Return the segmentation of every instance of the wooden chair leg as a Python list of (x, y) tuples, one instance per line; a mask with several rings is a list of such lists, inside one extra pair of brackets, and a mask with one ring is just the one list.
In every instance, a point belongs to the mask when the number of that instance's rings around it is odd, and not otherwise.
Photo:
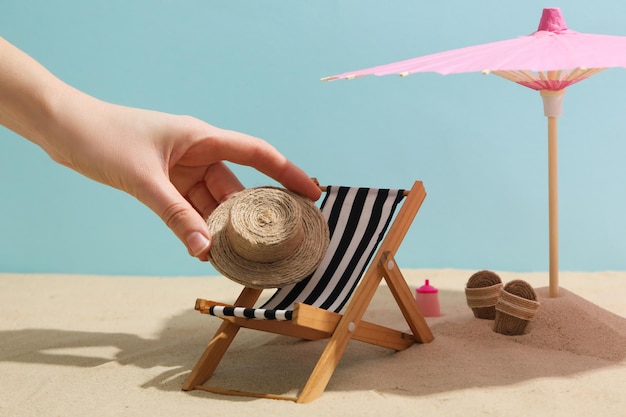
[[(224, 321), (217, 331), (184, 383), (182, 389), (186, 391), (192, 390), (197, 386), (202, 384), (212, 376), (219, 363), (241, 327), (237, 324), (229, 321)], [(252, 307), (262, 293), (261, 289), (254, 289), (246, 287), (241, 293), (235, 304), (241, 306)]]
[(348, 344), (352, 337), (354, 331), (361, 320), (377, 289), (382, 277), (377, 268), (369, 267), (362, 280), (337, 327), (327, 344), (314, 369), (301, 392), (300, 393), (296, 402), (301, 403), (307, 403), (312, 401), (322, 395)]
[(434, 339), (431, 331), (413, 300), (411, 293), (390, 251), (385, 251), (373, 260), (378, 263), (379, 267), (370, 267), (363, 278), (344, 314), (307, 382), (297, 399), (297, 403), (306, 403), (314, 400), (322, 395), (348, 344), (352, 337), (353, 333), (358, 326), (381, 281), (384, 277), (391, 283), (390, 288), (415, 338), (422, 343), (427, 343)]
[(218, 365), (240, 328), (240, 326), (228, 321), (224, 321), (212, 339), (185, 381), (182, 387), (184, 391), (192, 390), (207, 381), (213, 374)]
[(379, 264), (389, 288), (394, 297), (414, 336), (417, 341), (423, 343), (428, 343), (435, 339), (430, 329), (418, 307), (408, 286), (393, 256), (390, 252), (384, 252)]
[(350, 340), (349, 321), (342, 320), (333, 334), (325, 348), (314, 369), (302, 390), (299, 394), (296, 402), (301, 403), (307, 403), (316, 399), (322, 395)]

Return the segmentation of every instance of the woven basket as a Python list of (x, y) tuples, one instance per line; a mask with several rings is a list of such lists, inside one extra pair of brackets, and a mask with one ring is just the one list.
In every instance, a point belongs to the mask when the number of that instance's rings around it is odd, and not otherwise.
[(505, 335), (522, 335), (527, 331), (528, 325), (535, 318), (535, 314), (539, 306), (536, 294), (531, 285), (522, 280), (515, 280), (508, 283), (502, 288), (501, 293), (495, 308), (496, 312), (493, 331)]
[(495, 317), (495, 308), (502, 286), (502, 282), (499, 276), (494, 272), (486, 270), (475, 272), (468, 280), (465, 290), (466, 298), (468, 306), (472, 309), (473, 313), (476, 318), (493, 320)]

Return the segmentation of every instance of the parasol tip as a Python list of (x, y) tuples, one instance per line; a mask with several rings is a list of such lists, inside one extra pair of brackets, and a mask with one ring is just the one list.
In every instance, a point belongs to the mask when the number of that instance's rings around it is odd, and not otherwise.
[(564, 31), (568, 29), (564, 18), (561, 12), (560, 8), (544, 8), (537, 31), (546, 31), (558, 33)]

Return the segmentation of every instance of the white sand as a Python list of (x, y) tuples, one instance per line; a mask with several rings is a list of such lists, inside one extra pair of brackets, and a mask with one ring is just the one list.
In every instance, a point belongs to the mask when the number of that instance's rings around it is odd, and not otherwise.
[[(198, 391), (182, 392), (180, 386), (221, 320), (198, 314), (192, 308), (197, 297), (231, 302), (241, 287), (223, 278), (158, 278), (0, 274), (0, 416), (217, 416), (221, 415), (276, 416), (281, 415), (316, 416), (521, 416), (622, 416), (626, 409), (626, 272), (561, 273), (561, 297), (554, 299), (546, 298), (547, 273), (523, 274), (499, 272), (504, 282), (523, 278), (536, 288), (542, 305), (527, 334), (520, 336), (504, 336), (491, 331), (491, 321), (475, 319), (466, 305), (463, 290), (471, 271), (447, 270), (405, 270), (405, 275), (413, 289), (427, 278), (439, 289), (443, 317), (427, 319), (436, 338), (431, 344), (417, 345), (398, 353), (352, 341), (323, 396), (308, 405), (283, 401), (220, 396)], [(246, 330), (241, 331), (212, 381), (242, 389), (267, 389), (273, 392), (293, 394), (302, 386), (324, 343), (308, 342)], [(387, 288), (381, 287), (366, 316), (370, 320), (404, 330), (408, 329)]]

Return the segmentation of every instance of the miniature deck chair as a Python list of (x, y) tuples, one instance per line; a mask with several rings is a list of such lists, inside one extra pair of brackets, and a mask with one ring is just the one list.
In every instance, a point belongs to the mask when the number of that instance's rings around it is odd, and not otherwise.
[[(323, 393), (350, 340), (354, 339), (396, 350), (404, 350), (416, 342), (427, 343), (433, 340), (433, 335), (419, 310), (394, 258), (396, 252), (426, 195), (422, 182), (417, 181), (410, 191), (396, 190), (338, 187), (321, 187), (327, 193), (320, 208), (328, 222), (331, 236), (327, 253), (318, 269), (303, 281), (278, 289), (266, 303), (258, 308), (253, 308), (263, 290), (245, 287), (233, 306), (201, 299), (196, 300), (196, 311), (222, 317), (224, 321), (184, 383), (183, 390), (199, 389), (215, 393), (290, 400), (302, 403), (313, 401)], [(210, 378), (241, 327), (253, 329), (310, 340), (330, 339), (304, 387), (296, 397), (281, 395), (236, 391), (202, 385)], [(361, 320), (382, 279), (384, 278), (413, 334), (406, 333)], [(405, 200), (393, 222), (394, 210), (405, 196)], [(346, 311), (339, 313), (347, 303)]]

